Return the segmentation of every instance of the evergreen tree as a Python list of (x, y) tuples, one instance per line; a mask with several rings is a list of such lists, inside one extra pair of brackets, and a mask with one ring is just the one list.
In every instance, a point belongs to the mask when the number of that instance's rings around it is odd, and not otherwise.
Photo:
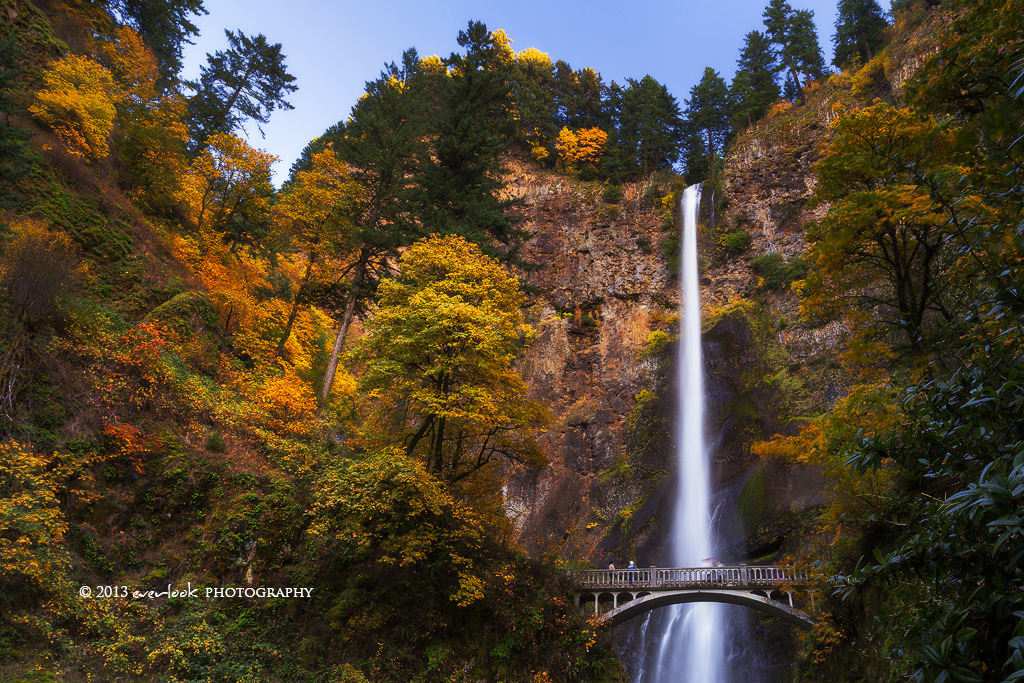
[(618, 137), (619, 124), (621, 119), (623, 99), (623, 88), (613, 79), (606, 90), (606, 95), (602, 103), (600, 119), (600, 127), (611, 132), (617, 133), (614, 137)]
[(132, 27), (141, 35), (157, 59), (161, 77), (161, 85), (165, 86), (174, 80), (181, 69), (182, 44), (191, 44), (190, 37), (198, 34), (198, 29), (190, 19), (193, 15), (208, 14), (201, 0), (111, 0), (108, 8), (113, 16), (123, 24)]
[(604, 100), (606, 89), (600, 74), (590, 68), (575, 71), (566, 63), (560, 60), (555, 65), (555, 85), (556, 125), (559, 129), (565, 127), (573, 129), (601, 127), (607, 131), (607, 122), (603, 115)]
[(189, 102), (191, 125), (195, 146), (200, 149), (213, 132), (233, 133), (249, 118), (260, 124), (268, 122), (270, 114), (277, 108), (288, 109), (294, 108), (283, 98), (298, 89), (293, 83), (296, 79), (287, 72), (280, 43), (270, 45), (263, 34), (250, 37), (241, 32), (225, 31), (229, 45), (228, 51), (218, 51), (213, 55), (207, 55), (208, 64), (202, 67), (200, 81), (192, 85), (197, 91)]
[(0, 208), (12, 206), (18, 202), (17, 197), (9, 192), (10, 187), (29, 172), (35, 159), (35, 155), (26, 143), (31, 133), (9, 124), (9, 116), (16, 112), (17, 106), (7, 93), (16, 86), (16, 80), (20, 72), (15, 39), (13, 34), (0, 42)]
[(848, 67), (858, 56), (863, 63), (869, 61), (882, 42), (887, 24), (882, 9), (875, 0), (839, 0), (835, 25), (836, 32), (833, 38), (835, 49), (833, 64), (839, 68)]
[(420, 179), (424, 193), (420, 215), (427, 232), (460, 235), (481, 246), (491, 254), (503, 253), (507, 258), (513, 256), (518, 235), (505, 211), (510, 204), (498, 197), (503, 169), (501, 158), (508, 145), (512, 124), (508, 113), (510, 109), (506, 67), (501, 60), (499, 46), (493, 35), (482, 22), (470, 22), (467, 29), (459, 33), (458, 44), (466, 49), (466, 55), (452, 54), (446, 62), (451, 76), (441, 83), (440, 108), (433, 129), (435, 138), (433, 153), (426, 162)]
[[(415, 50), (408, 50), (403, 56), (402, 65), (388, 64), (379, 78), (366, 84), (365, 94), (354, 107), (346, 125), (335, 125), (333, 137), (343, 131), (341, 139), (335, 142), (335, 150), (351, 170), (353, 179), (364, 189), (364, 200), (356, 222), (354, 240), (358, 245), (358, 253), (345, 271), (339, 274), (343, 296), (338, 308), (339, 320), (333, 348), (326, 370), (321, 396), (326, 401), (332, 388), (340, 355), (355, 311), (375, 290), (381, 278), (388, 273), (389, 264), (400, 248), (411, 244), (422, 232), (416, 219), (423, 200), (419, 182), (424, 160), (430, 155), (426, 140), (429, 132), (430, 77), (423, 72)], [(321, 145), (326, 134), (306, 147), (311, 148)]]
[(752, 31), (745, 36), (745, 44), (738, 61), (738, 69), (730, 88), (729, 96), (733, 113), (734, 130), (744, 125), (749, 126), (764, 115), (772, 104), (781, 94), (780, 89), (775, 79), (776, 60), (767, 36), (759, 31)]
[(629, 85), (622, 94), (620, 110), (618, 116), (618, 142), (628, 150), (634, 150), (636, 166), (645, 171), (651, 171), (669, 167), (678, 159), (683, 136), (683, 124), (677, 100), (668, 92), (666, 87), (648, 75), (639, 81), (627, 78)]
[(687, 149), (692, 153), (699, 146), (705, 156), (711, 184), (715, 186), (717, 159), (722, 155), (731, 130), (730, 123), (729, 90), (723, 78), (712, 67), (707, 67), (700, 82), (691, 89), (690, 98), (687, 102), (685, 130), (687, 134), (688, 142)]
[(282, 191), (293, 185), (297, 172), (312, 170), (312, 156), (322, 151), (330, 144), (339, 147), (345, 136), (345, 121), (340, 121), (331, 126), (320, 136), (310, 141), (303, 149), (298, 158), (294, 161), (289, 169), (289, 175), (282, 185)]
[(632, 149), (625, 146), (620, 139), (620, 129), (619, 122), (621, 117), (623, 98), (623, 91), (620, 85), (613, 80), (604, 90), (605, 96), (602, 101), (598, 121), (598, 126), (609, 133), (609, 137), (605, 147), (604, 153), (599, 163), (599, 174), (613, 183), (621, 183), (636, 171), (636, 165)]
[(772, 0), (763, 13), (766, 32), (771, 43), (775, 45), (778, 59), (777, 71), (787, 73), (793, 87), (792, 91), (802, 102), (804, 99), (804, 86), (808, 80), (821, 80), (825, 74), (825, 63), (818, 41), (813, 19), (813, 12), (806, 10), (794, 10), (786, 0)]
[(512, 113), (515, 125), (515, 135), (520, 143), (524, 143), (529, 147), (548, 147), (557, 134), (555, 119), (554, 67), (548, 55), (532, 48), (528, 48), (516, 55), (510, 67)]

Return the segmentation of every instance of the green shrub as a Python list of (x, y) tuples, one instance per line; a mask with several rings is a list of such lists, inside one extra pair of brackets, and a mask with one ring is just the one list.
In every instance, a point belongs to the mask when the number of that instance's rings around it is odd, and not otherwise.
[(769, 290), (779, 290), (793, 282), (804, 278), (810, 270), (810, 265), (803, 259), (785, 260), (783, 256), (776, 251), (756, 258), (751, 261), (751, 265), (763, 278), (762, 286)]
[(674, 231), (665, 236), (661, 244), (662, 250), (667, 259), (669, 271), (674, 274), (678, 273), (680, 269), (680, 262), (681, 258), (679, 237)]
[(644, 199), (651, 200), (659, 199), (664, 196), (664, 191), (660, 185), (656, 182), (651, 182), (647, 187), (644, 193)]
[(747, 231), (739, 230), (725, 235), (722, 243), (726, 250), (731, 254), (739, 254), (747, 250), (750, 246), (753, 237)]
[(225, 439), (220, 431), (212, 431), (207, 437), (205, 444), (207, 450), (218, 453), (224, 452), (226, 445)]
[(607, 185), (602, 194), (602, 198), (605, 203), (612, 204), (619, 204), (622, 198), (622, 190), (621, 186), (615, 185)]

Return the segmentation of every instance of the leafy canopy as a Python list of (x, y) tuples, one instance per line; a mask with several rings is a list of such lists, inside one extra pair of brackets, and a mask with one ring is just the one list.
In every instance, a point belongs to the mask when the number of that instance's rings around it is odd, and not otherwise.
[(52, 129), (68, 150), (74, 155), (94, 160), (104, 159), (109, 154), (109, 137), (116, 115), (114, 82), (108, 70), (88, 57), (69, 54), (52, 64), (43, 75), (44, 88), (37, 93), (36, 100), (29, 110), (38, 121)]
[(457, 236), (435, 236), (413, 245), (401, 258), (399, 278), (381, 282), (377, 309), (365, 324), (366, 333), (354, 354), (365, 366), (359, 385), (377, 411), (368, 422), (367, 442), (402, 446), (406, 454), (422, 459), (435, 476), (454, 483), (486, 467), (495, 457), (538, 464), (542, 457), (524, 431), (541, 420), (540, 406), (526, 398), (526, 388), (513, 363), (534, 332), (522, 321), (520, 283), (478, 247)]

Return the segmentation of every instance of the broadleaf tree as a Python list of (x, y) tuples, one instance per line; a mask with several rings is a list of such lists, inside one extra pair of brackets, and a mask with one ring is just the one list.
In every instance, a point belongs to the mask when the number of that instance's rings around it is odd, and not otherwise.
[(354, 219), (363, 200), (363, 188), (351, 178), (344, 162), (336, 155), (331, 145), (313, 156), (310, 170), (297, 172), (293, 183), (274, 208), (279, 225), (292, 244), (305, 255), (306, 265), (300, 284), (293, 296), (292, 306), (276, 350), (278, 356), (282, 355), (301, 306), (307, 302), (313, 273), (320, 260), (326, 257), (343, 258), (354, 251)]
[(380, 284), (376, 311), (365, 323), (365, 334), (353, 354), (364, 369), (359, 383), (374, 413), (368, 418), (365, 437), (369, 449), (400, 446), (408, 456), (417, 458), (437, 477), (454, 485), (501, 459), (539, 465), (543, 457), (528, 432), (544, 418), (539, 404), (528, 399), (525, 384), (513, 364), (533, 334), (522, 315), (522, 295), (518, 280), (475, 245), (455, 235), (446, 237), (434, 236), (416, 243), (401, 258), (399, 276)]

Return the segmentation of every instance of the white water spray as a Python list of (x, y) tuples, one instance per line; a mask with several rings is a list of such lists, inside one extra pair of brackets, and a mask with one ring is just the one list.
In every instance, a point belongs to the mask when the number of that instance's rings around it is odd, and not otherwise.
[[(698, 567), (704, 565), (715, 553), (711, 529), (712, 523), (709, 464), (704, 442), (704, 393), (699, 280), (697, 257), (697, 220), (701, 191), (701, 185), (687, 187), (682, 196), (683, 242), (681, 292), (681, 342), (677, 365), (678, 403), (675, 435), (678, 452), (678, 486), (670, 538), (673, 567)], [(641, 683), (722, 683), (725, 674), (721, 606), (712, 602), (671, 607), (651, 668), (640, 675)]]

